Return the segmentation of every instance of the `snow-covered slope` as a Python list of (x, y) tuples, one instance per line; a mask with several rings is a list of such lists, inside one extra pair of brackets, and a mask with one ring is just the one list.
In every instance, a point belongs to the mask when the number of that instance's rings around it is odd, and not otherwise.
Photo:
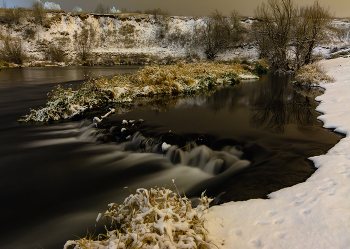
[(207, 221), (206, 226), (210, 233), (218, 239), (218, 245), (222, 248), (294, 248), (313, 248), (317, 249), (344, 248), (349, 248), (350, 242), (350, 139), (348, 135), (350, 131), (350, 58), (339, 58), (322, 62), (329, 74), (335, 78), (335, 83), (323, 85), (326, 89), (325, 94), (316, 99), (322, 103), (316, 109), (324, 114), (318, 118), (324, 122), (324, 127), (333, 128), (337, 131), (347, 135), (325, 155), (317, 156), (311, 158), (318, 170), (305, 182), (270, 194), (267, 200), (258, 199), (241, 202), (232, 202), (212, 207), (206, 217)]
[[(0, 23), (0, 46), (4, 37), (9, 36), (18, 38), (23, 41), (23, 46), (29, 57), (28, 61), (36, 62), (45, 60), (45, 51), (49, 45), (55, 45), (64, 49), (66, 55), (67, 61), (71, 62), (75, 60), (77, 56), (77, 38), (84, 28), (88, 31), (89, 41), (92, 41), (92, 55), (91, 59), (95, 62), (112, 61), (124, 60), (124, 63), (128, 64), (125, 60), (125, 56), (134, 62), (138, 60), (143, 62), (154, 61), (157, 59), (169, 57), (176, 58), (190, 57), (198, 59), (205, 57), (203, 52), (196, 42), (196, 30), (200, 29), (204, 22), (204, 17), (168, 16), (170, 17), (148, 15), (144, 14), (83, 14), (48, 12), (43, 25), (35, 25), (31, 17), (25, 18), (20, 25), (9, 28), (3, 23)], [(221, 55), (221, 59), (232, 59), (236, 57), (252, 58), (256, 56), (256, 50), (251, 46), (247, 46), (243, 49), (239, 48)], [(241, 21), (249, 27), (251, 19)]]
[(195, 53), (200, 53), (200, 51), (194, 51), (189, 46), (194, 30), (199, 27), (203, 22), (203, 18), (183, 17), (168, 17), (156, 18), (152, 15), (132, 14), (105, 15), (99, 14), (89, 14), (57, 13), (53, 12), (48, 14), (44, 26), (36, 25), (28, 19), (20, 25), (10, 29), (4, 25), (0, 25), (0, 31), (4, 37), (7, 34), (11, 36), (20, 38), (23, 42), (24, 47), (30, 57), (37, 60), (45, 60), (43, 50), (50, 44), (57, 45), (64, 48), (68, 58), (73, 59), (76, 57), (77, 45), (76, 38), (84, 28), (89, 30), (89, 36), (93, 41), (93, 48), (92, 52), (99, 57), (105, 54), (113, 57), (119, 54), (140, 54), (151, 55), (159, 57), (171, 56), (175, 57), (184, 56)]
[[(18, 37), (23, 42), (23, 46), (27, 52), (29, 65), (39, 61), (46, 61), (45, 52), (50, 44), (64, 49), (67, 64), (77, 61), (77, 48), (80, 46), (76, 38), (81, 34), (83, 29), (88, 30), (89, 41), (92, 46), (92, 55), (89, 59), (96, 63), (106, 64), (110, 62), (127, 64), (140, 62), (144, 64), (154, 62), (158, 59), (185, 58), (205, 59), (203, 51), (198, 45), (196, 33), (203, 26), (205, 17), (175, 16), (157, 16), (142, 14), (83, 14), (48, 12), (43, 25), (35, 25), (30, 15), (22, 19), (22, 23), (10, 28), (0, 22), (0, 47), (4, 36)], [(316, 48), (315, 52), (326, 57), (346, 56), (350, 54), (350, 22), (346, 19), (335, 19), (327, 32), (329, 38), (327, 42)], [(230, 60), (237, 57), (247, 59), (257, 59), (257, 52), (252, 43), (243, 45), (219, 55), (219, 59)], [(248, 28), (254, 20), (250, 17), (240, 21)]]

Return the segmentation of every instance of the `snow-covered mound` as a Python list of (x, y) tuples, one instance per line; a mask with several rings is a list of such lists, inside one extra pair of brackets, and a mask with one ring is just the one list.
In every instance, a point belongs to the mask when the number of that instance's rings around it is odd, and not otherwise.
[(206, 227), (210, 234), (215, 236), (220, 242), (222, 248), (273, 248), (277, 249), (284, 248), (315, 248), (319, 249), (340, 248), (349, 248), (350, 240), (349, 228), (350, 224), (350, 214), (349, 210), (350, 202), (350, 139), (348, 135), (350, 131), (350, 58), (340, 58), (322, 62), (329, 75), (335, 78), (335, 83), (323, 84), (322, 87), (326, 88), (325, 94), (315, 99), (321, 102), (317, 110), (325, 114), (318, 118), (324, 122), (324, 128), (330, 128), (347, 135), (325, 155), (317, 156), (311, 158), (318, 170), (305, 182), (270, 194), (267, 200), (258, 199), (241, 202), (232, 202), (210, 208), (209, 212), (204, 216), (207, 220)]
[(102, 238), (97, 240), (83, 239), (67, 242), (64, 248), (85, 249), (109, 249), (140, 248), (150, 249), (157, 248), (179, 249), (196, 248), (211, 248), (210, 245), (207, 232), (204, 228), (204, 221), (203, 216), (207, 211), (212, 200), (206, 197), (203, 193), (200, 199), (200, 204), (195, 208), (191, 208), (191, 201), (185, 197), (180, 197), (175, 193), (168, 189), (163, 188), (161, 189), (157, 188), (155, 189), (138, 189), (135, 195), (132, 194), (120, 205), (113, 203), (109, 204), (108, 210), (103, 214), (99, 214), (97, 218), (97, 222), (102, 218), (106, 217), (111, 219), (111, 224), (115, 229), (107, 232)]

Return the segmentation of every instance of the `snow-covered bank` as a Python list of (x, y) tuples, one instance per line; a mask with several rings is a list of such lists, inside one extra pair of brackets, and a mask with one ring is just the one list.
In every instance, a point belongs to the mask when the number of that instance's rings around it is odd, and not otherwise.
[[(207, 221), (206, 226), (210, 234), (218, 240), (216, 244), (222, 248), (342, 248), (349, 248), (350, 240), (350, 159), (350, 139), (348, 135), (324, 155), (316, 156), (311, 158), (318, 170), (305, 182), (270, 194), (267, 200), (258, 199), (241, 202), (232, 202), (212, 207), (206, 217)], [(350, 58), (340, 58), (322, 62), (329, 75), (335, 78), (335, 83), (321, 85), (326, 89), (325, 94), (317, 98), (321, 103), (316, 110), (325, 113), (318, 118), (324, 122), (324, 127), (333, 128), (337, 131), (347, 135), (350, 131), (350, 85)]]

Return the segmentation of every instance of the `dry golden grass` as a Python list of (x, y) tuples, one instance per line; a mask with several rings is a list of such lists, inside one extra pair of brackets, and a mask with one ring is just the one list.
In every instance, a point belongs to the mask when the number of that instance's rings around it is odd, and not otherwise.
[(135, 74), (121, 75), (116, 76), (112, 79), (108, 79), (103, 77), (87, 80), (78, 90), (64, 89), (59, 86), (49, 94), (49, 98), (46, 106), (35, 110), (31, 110), (31, 114), (20, 120), (26, 122), (30, 121), (39, 122), (45, 122), (49, 121), (69, 118), (77, 114), (81, 114), (88, 109), (99, 107), (115, 103), (124, 103), (133, 101), (137, 96), (151, 96), (161, 94), (166, 94), (195, 93), (207, 90), (217, 85), (228, 84), (233, 84), (240, 81), (240, 74), (250, 74), (237, 64), (228, 65), (208, 62), (188, 64), (180, 63), (176, 65), (158, 66), (147, 66)]
[(323, 69), (321, 65), (320, 65), (316, 63), (312, 64), (309, 64), (302, 67), (297, 71), (295, 78), (296, 83), (305, 86), (319, 85), (322, 83), (327, 83), (334, 82), (334, 79), (326, 74), (325, 70)]
[(84, 249), (88, 248), (92, 249), (105, 248), (105, 245), (115, 249), (124, 248), (128, 249), (135, 248), (143, 248), (147, 249), (156, 248), (170, 248), (174, 249), (201, 248), (212, 248), (208, 237), (208, 233), (204, 227), (204, 220), (202, 216), (206, 213), (212, 200), (206, 197), (203, 193), (200, 199), (200, 203), (196, 208), (192, 208), (191, 201), (185, 197), (181, 197), (167, 188), (157, 189), (138, 189), (135, 195), (132, 194), (120, 205), (113, 203), (108, 205), (108, 210), (103, 214), (99, 214), (97, 221), (104, 217), (110, 220), (114, 230), (108, 231), (106, 228), (106, 234), (101, 234), (95, 239), (90, 237), (72, 241), (68, 241), (65, 246), (66, 249), (75, 246), (74, 249)]

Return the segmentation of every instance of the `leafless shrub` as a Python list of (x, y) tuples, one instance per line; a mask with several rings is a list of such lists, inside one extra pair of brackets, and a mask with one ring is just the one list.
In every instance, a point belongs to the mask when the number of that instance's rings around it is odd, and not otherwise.
[(256, 8), (255, 12), (255, 16), (259, 21), (254, 23), (256, 39), (261, 58), (265, 58), (271, 67), (277, 70), (278, 69), (286, 70), (288, 66), (288, 45), (290, 41), (293, 16), (295, 15), (295, 9), (292, 0), (268, 0), (267, 4), (263, 3)]
[(96, 8), (95, 11), (95, 13), (104, 14), (106, 14), (110, 12), (109, 6), (105, 5), (101, 3), (99, 3)]
[(44, 8), (44, 4), (42, 2), (38, 1), (33, 1), (31, 8), (32, 9), (32, 13), (35, 25), (36, 24), (43, 25), (46, 18), (46, 12)]
[[(299, 67), (313, 62), (312, 53), (315, 47), (326, 38), (325, 31), (326, 26), (329, 24), (331, 16), (329, 10), (321, 6), (317, 0), (310, 6), (299, 7), (294, 4), (292, 0), (268, 0), (266, 4), (259, 5), (255, 11), (255, 15), (258, 21), (254, 23), (253, 28), (261, 59), (265, 58), (271, 68), (277, 72), (285, 73), (295, 66)], [(290, 51), (294, 57), (289, 57)]]
[(131, 11), (130, 11), (126, 8), (121, 8), (121, 12), (124, 13), (131, 13)]
[(332, 16), (327, 8), (320, 6), (319, 2), (315, 1), (313, 5), (296, 8), (295, 16), (292, 27), (292, 42), (294, 50), (295, 55), (296, 63), (298, 67), (309, 64), (313, 62), (313, 49), (323, 41), (327, 39), (326, 28), (331, 21)]
[(175, 28), (168, 32), (167, 37), (166, 35), (166, 40), (168, 44), (175, 44), (179, 46), (184, 47), (185, 45), (189, 45), (191, 43), (193, 35), (191, 32), (184, 32), (177, 27), (175, 27)]
[(0, 23), (6, 24), (8, 27), (12, 27), (20, 24), (26, 13), (23, 8), (15, 7), (13, 9), (9, 9), (5, 8), (4, 11), (5, 12), (1, 15), (0, 16)]
[(162, 16), (170, 16), (170, 12), (167, 10), (165, 10), (160, 8), (157, 8), (153, 9), (148, 9), (144, 11), (144, 14), (148, 14), (153, 15), (157, 20), (158, 16), (160, 18), (162, 18)]
[(83, 61), (86, 61), (91, 55), (92, 50), (95, 43), (95, 36), (96, 34), (94, 30), (90, 27), (84, 27), (80, 33), (74, 33), (75, 45), (78, 57)]
[(60, 46), (52, 44), (50, 44), (47, 48), (45, 52), (45, 58), (48, 60), (57, 62), (61, 62), (65, 61), (65, 52)]
[(3, 46), (0, 49), (0, 60), (17, 64), (22, 64), (25, 58), (26, 58), (26, 54), (22, 46), (22, 42), (19, 40), (9, 37), (11, 36), (6, 36), (3, 42)]
[(312, 64), (309, 64), (302, 67), (298, 70), (295, 78), (295, 82), (301, 85), (309, 87), (313, 85), (318, 85), (322, 83), (327, 83), (334, 82), (334, 78), (331, 77), (327, 75), (325, 69), (320, 65), (316, 63)]
[(24, 29), (22, 35), (25, 40), (29, 39), (33, 40), (35, 37), (36, 32), (34, 28), (30, 27), (28, 27)]
[(237, 11), (232, 11), (230, 17), (226, 17), (216, 10), (206, 19), (205, 24), (202, 28), (198, 30), (199, 34), (198, 33), (200, 45), (204, 48), (204, 51), (207, 59), (213, 60), (217, 57), (218, 53), (222, 52), (232, 47), (242, 40), (244, 31), (245, 31), (239, 20)]

